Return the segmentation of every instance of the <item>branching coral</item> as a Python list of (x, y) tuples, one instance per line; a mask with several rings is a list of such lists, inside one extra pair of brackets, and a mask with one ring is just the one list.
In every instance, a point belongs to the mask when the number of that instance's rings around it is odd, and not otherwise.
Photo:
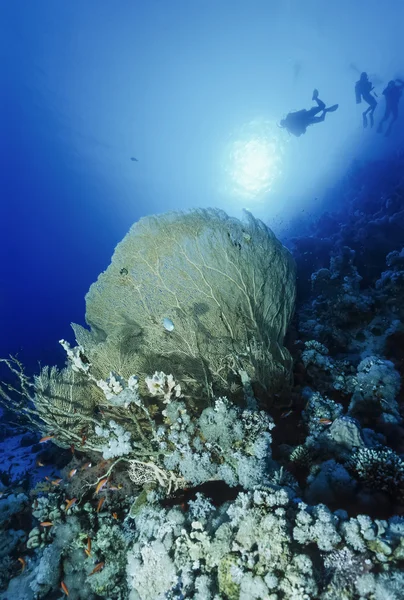
[[(325, 506), (309, 507), (296, 499), (292, 493), (273, 486), (247, 493), (240, 493), (234, 502), (216, 509), (205, 499), (198, 497), (198, 506), (183, 514), (179, 509), (163, 510), (150, 496), (150, 503), (134, 517), (136, 525), (134, 540), (129, 552), (127, 569), (128, 583), (134, 598), (149, 600), (157, 598), (194, 598), (201, 600), (224, 598), (231, 600), (263, 599), (284, 600), (355, 598), (355, 585), (366, 586), (362, 578), (371, 573), (373, 588), (378, 581), (381, 589), (387, 572), (393, 579), (399, 574), (401, 553), (400, 534), (401, 521), (375, 522), (368, 518), (347, 519), (343, 511), (331, 512)], [(161, 570), (156, 574), (156, 565), (164, 566), (164, 577)], [(372, 574), (383, 567), (383, 577)], [(205, 596), (200, 595), (198, 588), (202, 586), (202, 577)]]
[[(163, 372), (157, 373), (146, 382), (152, 398), (156, 397), (161, 399), (160, 415), (155, 415), (155, 406), (139, 396), (137, 379), (130, 377), (128, 382), (111, 374), (107, 381), (96, 379), (92, 373), (92, 366), (86, 358), (80, 347), (72, 348), (62, 340), (70, 365), (66, 371), (93, 386), (103, 398), (100, 403), (103, 412), (91, 416), (72, 400), (70, 404), (63, 397), (56, 406), (51, 402), (56, 400), (43, 384), (43, 378), (34, 380), (34, 384), (29, 384), (30, 396), (26, 400), (34, 406), (26, 409), (29, 417), (40, 427), (52, 431), (52, 439), (63, 446), (80, 440), (82, 449), (102, 454), (104, 459), (116, 459), (92, 485), (96, 486), (111, 474), (112, 470), (118, 463), (128, 462), (130, 478), (137, 486), (153, 482), (165, 488), (168, 493), (182, 485), (191, 483), (196, 485), (211, 479), (222, 479), (231, 486), (240, 484), (248, 488), (268, 480), (271, 467), (270, 432), (273, 427), (272, 419), (262, 411), (238, 408), (225, 398), (216, 399), (213, 407), (205, 408), (199, 417), (190, 414), (185, 403), (177, 401), (182, 391), (171, 375), (167, 376)], [(25, 377), (22, 371), (14, 370), (25, 387)], [(118, 399), (124, 395), (124, 402)]]
[(348, 466), (358, 479), (371, 489), (385, 491), (397, 501), (404, 504), (404, 461), (395, 453), (391, 450), (386, 448), (359, 448), (352, 456), (348, 462)]

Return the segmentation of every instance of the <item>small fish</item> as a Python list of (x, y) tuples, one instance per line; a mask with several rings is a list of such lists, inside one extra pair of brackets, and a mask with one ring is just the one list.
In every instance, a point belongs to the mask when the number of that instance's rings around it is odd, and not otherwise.
[(83, 435), (81, 439), (81, 444), (83, 447), (87, 439), (86, 435)]
[(44, 467), (45, 465), (39, 458), (36, 462), (36, 465), (40, 467)]
[(280, 418), (286, 418), (292, 414), (292, 410), (290, 410), (283, 412), (280, 416)]
[(85, 553), (89, 559), (92, 555), (91, 554), (91, 539), (92, 538), (88, 537), (87, 544), (87, 546), (84, 551), (85, 551)]
[(91, 462), (88, 462), (84, 464), (81, 468), (82, 471), (91, 468), (92, 464)]
[(39, 440), (39, 443), (44, 443), (54, 438), (55, 437), (54, 434), (50, 434), (52, 435), (48, 435), (43, 437)]
[(40, 526), (45, 527), (51, 527), (53, 526), (53, 522), (49, 521), (42, 521), (44, 522), (40, 522)]
[(56, 486), (57, 486), (62, 482), (62, 478), (58, 478), (56, 479), (51, 481), (52, 484)]
[(115, 512), (113, 512), (112, 515), (113, 518), (117, 520), (118, 518), (118, 514)]
[(73, 455), (75, 454), (75, 448), (74, 444), (71, 444), (70, 449)]
[(138, 162), (138, 159), (134, 157), (131, 157), (130, 160), (134, 162)]
[(69, 500), (68, 500), (66, 504), (65, 511), (69, 510), (77, 501), (77, 498), (73, 498)]
[(49, 483), (51, 480), (49, 476), (45, 476), (45, 481), (46, 479)]
[(97, 513), (100, 512), (101, 509), (105, 501), (105, 497), (103, 497), (99, 500), (96, 511)]
[(162, 322), (165, 329), (170, 332), (174, 330), (174, 324), (172, 320), (166, 317), (164, 317)]
[(317, 421), (320, 423), (324, 425), (331, 425), (333, 421), (327, 418), (321, 418)]
[(68, 475), (69, 478), (71, 479), (77, 472), (77, 468), (72, 468), (74, 469), (71, 469)]
[(103, 478), (97, 485), (95, 492), (95, 494), (98, 494), (106, 484), (108, 482), (108, 478), (106, 477), (107, 478)]
[(97, 564), (89, 575), (90, 576), (100, 571), (101, 571), (104, 566), (105, 563), (103, 562), (101, 562)]
[(109, 491), (118, 491), (120, 488), (117, 486), (111, 486), (107, 489), (109, 489)]
[(22, 567), (21, 573), (24, 572), (26, 565), (26, 561), (23, 559), (25, 558), (19, 557), (17, 560), (21, 563)]
[(65, 594), (67, 596), (69, 596), (69, 592), (67, 587), (65, 583), (62, 581), (60, 585), (60, 586), (62, 590)]

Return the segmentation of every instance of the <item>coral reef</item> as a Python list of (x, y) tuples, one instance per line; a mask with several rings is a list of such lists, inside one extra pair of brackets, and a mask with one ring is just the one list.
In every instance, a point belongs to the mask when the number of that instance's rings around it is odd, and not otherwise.
[(402, 248), (403, 158), (400, 154), (392, 165), (356, 165), (335, 193), (341, 199), (334, 214), (326, 214), (289, 241), (299, 276), (296, 314), (284, 342), (295, 299), (293, 259), (268, 228), (248, 214), (245, 224), (211, 209), (143, 218), (117, 247), (110, 266), (91, 287), (86, 299), (88, 329), (74, 324), (76, 345), (60, 340), (68, 358), (64, 368), (45, 367), (31, 380), (17, 359), (9, 358), (1, 362), (13, 376), (0, 386), (2, 399), (34, 433), (25, 442), (33, 457), (23, 468), (0, 472), (0, 527), (5, 550), (0, 555), (0, 600), (35, 600), (65, 594), (74, 599), (153, 600), (372, 600), (403, 598), (404, 531), (403, 318), (404, 261)]
[(403, 529), (404, 520), (396, 518), (386, 521), (373, 521), (367, 517), (348, 518), (344, 511), (331, 512), (323, 505), (308, 507), (290, 490), (270, 485), (248, 493), (241, 492), (234, 502), (215, 508), (201, 495), (185, 513), (177, 508), (167, 510), (160, 507), (155, 496), (150, 494), (148, 507), (141, 510), (135, 518), (134, 542), (129, 550), (127, 572), (131, 599), (150, 600), (159, 598), (234, 599), (285, 599), (355, 597), (356, 588), (363, 583), (361, 578), (373, 571), (372, 586), (380, 585), (391, 572), (397, 578), (404, 551)]

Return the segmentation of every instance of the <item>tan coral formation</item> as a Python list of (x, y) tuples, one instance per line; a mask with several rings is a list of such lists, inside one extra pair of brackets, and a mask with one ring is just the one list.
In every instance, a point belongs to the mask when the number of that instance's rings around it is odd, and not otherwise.
[(295, 298), (295, 266), (290, 254), (263, 223), (247, 212), (245, 222), (228, 216), (222, 210), (203, 209), (182, 213), (174, 212), (140, 219), (117, 246), (110, 265), (91, 287), (86, 297), (86, 319), (91, 331), (74, 324), (75, 337), (93, 366), (95, 377), (106, 378), (112, 369), (126, 379), (134, 373), (139, 377), (141, 394), (147, 394), (143, 381), (158, 368), (166, 373), (172, 373), (186, 395), (196, 399), (231, 394), (245, 375), (250, 379), (255, 393), (276, 394), (290, 379), (290, 355), (283, 346), (283, 339), (292, 314)]

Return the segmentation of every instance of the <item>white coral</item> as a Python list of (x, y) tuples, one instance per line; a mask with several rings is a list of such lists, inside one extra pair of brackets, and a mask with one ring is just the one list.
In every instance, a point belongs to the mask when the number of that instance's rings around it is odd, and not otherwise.
[(100, 426), (95, 426), (95, 431), (96, 435), (104, 439), (104, 443), (102, 447), (103, 458), (106, 460), (108, 459), (126, 455), (132, 453), (131, 437), (130, 433), (124, 430), (123, 427), (118, 424), (114, 421), (110, 419), (109, 424), (109, 428), (103, 428)]
[(165, 404), (171, 403), (172, 398), (181, 398), (181, 388), (180, 384), (176, 384), (172, 374), (168, 375), (161, 371), (160, 372), (156, 371), (152, 377), (146, 377), (145, 382), (151, 395), (154, 396), (162, 396)]

